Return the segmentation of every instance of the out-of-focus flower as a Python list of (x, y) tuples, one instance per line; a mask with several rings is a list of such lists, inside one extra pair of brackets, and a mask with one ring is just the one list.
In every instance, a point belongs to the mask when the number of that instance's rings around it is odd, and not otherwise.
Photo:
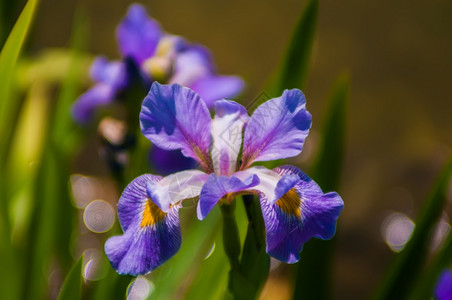
[[(144, 274), (156, 268), (178, 251), (181, 241), (178, 213), (182, 201), (188, 199), (198, 199), (197, 214), (199, 219), (203, 220), (215, 205), (229, 205), (238, 194), (255, 194), (259, 196), (266, 229), (266, 250), (269, 255), (283, 262), (292, 263), (298, 261), (302, 245), (311, 238), (330, 239), (335, 233), (336, 221), (343, 207), (343, 201), (336, 192), (324, 193), (315, 182), (294, 166), (282, 166), (271, 170), (264, 167), (252, 166), (253, 162), (273, 160), (296, 156), (300, 153), (311, 126), (311, 116), (305, 108), (305, 97), (299, 89), (286, 90), (281, 97), (272, 99), (259, 106), (250, 118), (242, 105), (232, 101), (222, 100), (215, 102), (215, 116), (212, 120), (206, 104), (195, 91), (178, 85), (161, 85), (155, 82), (143, 103), (140, 119), (143, 134), (156, 145), (166, 150), (181, 150), (185, 156), (193, 158), (202, 166), (203, 170), (188, 170), (161, 177), (148, 174), (138, 177), (127, 186), (119, 201), (118, 214), (124, 234), (110, 238), (105, 245), (105, 251), (113, 266), (120, 274)], [(243, 155), (239, 158), (241, 147)]]
[(157, 81), (163, 83), (176, 83), (189, 87), (199, 93), (209, 107), (217, 100), (234, 97), (242, 90), (244, 83), (240, 78), (233, 76), (222, 76), (217, 74), (212, 58), (205, 47), (189, 43), (179, 36), (170, 35), (163, 32), (156, 21), (148, 17), (145, 8), (138, 4), (131, 4), (127, 14), (120, 24), (117, 29), (117, 39), (123, 60), (110, 62), (104, 57), (97, 58), (92, 65), (90, 75), (96, 84), (80, 97), (75, 103), (72, 109), (72, 113), (75, 120), (81, 124), (90, 121), (97, 108), (109, 104), (120, 96), (121, 92), (127, 89), (131, 84), (132, 78), (138, 76), (148, 90), (152, 82)]
[(440, 276), (435, 289), (435, 299), (440, 300), (451, 300), (452, 298), (452, 271), (446, 268)]

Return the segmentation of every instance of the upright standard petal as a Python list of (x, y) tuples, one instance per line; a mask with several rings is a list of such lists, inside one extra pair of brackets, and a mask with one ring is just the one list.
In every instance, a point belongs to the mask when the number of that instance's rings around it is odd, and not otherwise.
[(221, 198), (230, 194), (237, 193), (242, 191), (249, 190), (259, 184), (259, 179), (256, 175), (252, 175), (242, 181), (238, 178), (233, 176), (229, 177), (223, 176), (216, 176), (215, 174), (211, 174), (207, 180), (202, 188), (198, 204), (197, 211), (198, 219), (203, 220), (211, 210), (218, 202)]
[(222, 100), (215, 102), (215, 117), (212, 123), (211, 131), (212, 143), (210, 152), (214, 168), (216, 174), (228, 176), (234, 173), (237, 167), (237, 160), (240, 150), (242, 142), (242, 134), (243, 128), (249, 118), (245, 108), (241, 105), (233, 101)]
[(148, 183), (147, 188), (147, 192), (151, 197), (156, 205), (164, 212), (168, 212), (172, 205), (178, 205), (181, 201), (189, 199), (195, 199), (199, 196), (201, 189), (208, 177), (208, 174), (198, 170), (186, 170), (164, 177), (161, 181)]
[[(271, 256), (281, 261), (289, 263), (296, 263), (299, 259), (299, 254), (304, 243), (312, 237), (323, 239), (331, 239), (335, 233), (336, 221), (343, 207), (343, 202), (340, 196), (334, 192), (324, 194), (316, 183), (297, 168), (290, 166), (284, 166), (273, 170), (282, 176), (276, 185), (275, 194), (280, 198), (275, 201), (271, 201), (262, 193), (260, 196), (261, 207), (263, 214), (266, 231), (267, 253)], [(298, 176), (298, 182), (295, 183), (293, 175)]]
[(131, 57), (139, 64), (140, 64), (153, 55), (157, 46), (158, 42), (162, 35), (158, 23), (148, 17), (145, 8), (138, 4), (132, 4), (129, 9), (127, 14), (118, 27), (117, 32), (117, 37), (119, 44), (120, 51), (124, 57)]
[(154, 82), (149, 93), (143, 102), (140, 118), (142, 132), (148, 139), (159, 147), (166, 150), (181, 150), (184, 155), (193, 158), (199, 162), (208, 173), (212, 170), (212, 165), (209, 154), (211, 119), (209, 112), (203, 101), (196, 93), (189, 89), (176, 84), (170, 85), (162, 85), (157, 82)]
[(301, 152), (305, 139), (308, 134), (311, 124), (312, 118), (310, 114), (305, 108), (305, 98), (302, 92), (296, 88), (291, 90), (285, 90), (281, 97), (272, 99), (260, 105), (252, 115), (245, 131), (244, 138), (242, 162), (242, 169), (246, 168), (254, 161), (264, 161), (280, 159), (295, 156)]
[(448, 300), (452, 299), (452, 271), (448, 269), (447, 269), (442, 272), (442, 273), (439, 278), (439, 279), (435, 288), (435, 295), (437, 300)]
[(159, 181), (160, 177), (147, 174), (139, 177), (132, 181), (125, 189), (118, 203), (118, 215), (120, 223), (124, 231), (124, 235), (111, 237), (105, 244), (105, 252), (112, 265), (119, 274), (126, 274), (135, 276), (141, 274), (146, 274), (162, 264), (176, 253), (180, 247), (181, 241), (180, 227), (178, 213), (179, 206), (173, 206), (167, 214), (160, 210), (147, 193), (146, 189), (146, 185), (150, 183)]

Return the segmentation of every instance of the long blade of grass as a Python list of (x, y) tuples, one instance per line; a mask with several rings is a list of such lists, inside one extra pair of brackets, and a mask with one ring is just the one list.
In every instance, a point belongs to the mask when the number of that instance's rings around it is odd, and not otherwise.
[[(70, 174), (69, 169), (71, 155), (73, 150), (64, 147), (63, 138), (68, 135), (71, 122), (69, 114), (69, 106), (75, 96), (73, 91), (78, 83), (74, 75), (78, 69), (78, 55), (74, 53), (67, 73), (69, 74), (64, 78), (60, 96), (53, 109), (53, 114), (45, 119), (50, 120), (49, 133), (42, 138), (45, 145), (44, 154), (38, 159), (40, 167), (40, 174), (35, 178), (36, 184), (34, 196), (32, 223), (30, 227), (27, 251), (25, 256), (27, 260), (25, 276), (25, 284), (28, 288), (24, 290), (24, 298), (33, 299), (38, 296), (43, 298), (48, 297), (47, 284), (47, 278), (41, 270), (50, 268), (50, 262), (56, 263), (65, 275), (73, 261), (70, 253), (71, 237), (74, 223), (75, 211), (72, 207), (68, 183)], [(76, 43), (80, 44), (80, 32), (75, 31), (74, 36)], [(52, 103), (49, 99), (45, 99), (48, 104)]]
[[(342, 75), (337, 81), (330, 96), (326, 115), (321, 133), (322, 135), (318, 153), (312, 172), (311, 176), (319, 185), (325, 191), (332, 191), (337, 190), (339, 183), (345, 145), (346, 115), (349, 86), (349, 79), (348, 75)], [(301, 255), (301, 259), (297, 266), (297, 274), (295, 284), (293, 299), (330, 299), (332, 281), (331, 274), (332, 256), (334, 244), (330, 241), (318, 240), (314, 239), (305, 244)]]
[(75, 300), (82, 299), (82, 272), (83, 256), (81, 256), (72, 268), (65, 280), (62, 287), (57, 300)]
[(8, 177), (5, 171), (5, 164), (7, 160), (7, 155), (13, 131), (12, 131), (14, 120), (20, 105), (12, 96), (11, 89), (13, 74), (16, 63), (31, 25), (34, 14), (38, 5), (38, 0), (30, 0), (27, 3), (9, 36), (0, 54), (0, 135), (2, 138), (0, 145), (0, 193), (2, 196), (0, 200), (0, 254), (3, 259), (3, 262), (0, 274), (0, 288), (2, 295), (5, 299), (18, 299), (20, 294), (19, 283), (20, 285), (18, 266), (15, 255), (16, 251), (13, 248), (11, 242), (11, 228), (8, 215), (9, 205), (9, 196), (6, 188), (8, 185), (7, 179)]
[(429, 245), (432, 231), (436, 225), (442, 213), (442, 211), (447, 200), (446, 194), (449, 186), (452, 169), (452, 159), (447, 164), (432, 190), (430, 195), (421, 208), (412, 237), (400, 254), (395, 259), (378, 290), (374, 298), (377, 299), (406, 299), (411, 291), (423, 268), (427, 258), (429, 249)]
[(30, 28), (36, 10), (38, 5), (38, 0), (29, 0), (23, 10), (8, 38), (0, 54), (0, 112), (0, 135), (2, 138), (2, 142), (0, 145), (0, 171), (5, 163), (9, 142), (11, 138), (14, 121), (21, 103), (11, 96), (12, 78), (16, 63)]

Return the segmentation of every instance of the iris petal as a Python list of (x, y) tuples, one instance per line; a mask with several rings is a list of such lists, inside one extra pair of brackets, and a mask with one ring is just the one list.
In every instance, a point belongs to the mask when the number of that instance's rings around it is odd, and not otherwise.
[(148, 58), (153, 55), (157, 46), (159, 40), (162, 34), (159, 28), (158, 23), (148, 17), (145, 8), (138, 4), (132, 4), (129, 9), (127, 14), (118, 27), (117, 32), (117, 37), (121, 53), (125, 57), (132, 57), (139, 65)]
[(226, 194), (241, 192), (239, 191), (249, 190), (259, 184), (259, 179), (256, 175), (252, 175), (242, 181), (238, 178), (233, 176), (229, 177), (223, 176), (216, 176), (215, 174), (211, 174), (205, 183), (201, 191), (200, 198), (198, 203), (197, 214), (200, 220), (204, 219), (210, 211), (218, 202), (222, 197), (228, 195)]
[(215, 101), (223, 99), (230, 99), (240, 93), (244, 86), (243, 80), (235, 76), (222, 76), (216, 75), (216, 72), (212, 57), (207, 48), (199, 45), (191, 45), (179, 52), (175, 60), (174, 73), (169, 83), (175, 83), (189, 87), (199, 94), (209, 108), (212, 107)]
[(211, 155), (215, 172), (218, 174), (229, 176), (236, 170), (237, 159), (242, 143), (242, 134), (243, 128), (249, 118), (245, 108), (241, 105), (233, 101), (220, 100), (215, 103), (215, 117), (212, 122), (211, 133), (213, 143), (211, 147)]
[(243, 169), (252, 164), (253, 161), (264, 161), (280, 159), (295, 156), (300, 153), (311, 126), (311, 122), (312, 118), (310, 114), (305, 108), (305, 98), (302, 92), (296, 88), (291, 90), (285, 90), (281, 97), (272, 99), (264, 103), (258, 107), (251, 117), (247, 125), (244, 136), (243, 149)]
[(171, 205), (176, 205), (182, 201), (188, 199), (196, 199), (199, 195), (204, 184), (208, 177), (208, 174), (198, 170), (186, 170), (166, 176), (160, 182), (149, 182), (146, 187), (148, 195), (153, 199), (155, 204), (164, 212), (169, 212)]
[(97, 108), (109, 104), (114, 100), (117, 93), (127, 85), (127, 73), (125, 63), (115, 61), (111, 62), (107, 61), (104, 57), (98, 57), (93, 63), (91, 67), (90, 74), (93, 80), (94, 80), (98, 83), (79, 97), (72, 107), (72, 115), (75, 120), (80, 123), (86, 123), (91, 119)]
[[(277, 186), (277, 190), (283, 191), (288, 190), (275, 202), (271, 201), (261, 192), (260, 199), (266, 230), (267, 253), (278, 260), (289, 263), (296, 263), (299, 259), (299, 253), (302, 249), (303, 244), (313, 237), (324, 239), (329, 239), (333, 237), (336, 227), (336, 221), (343, 207), (343, 202), (340, 196), (334, 192), (324, 194), (316, 183), (297, 168), (289, 166), (284, 166), (273, 170), (283, 176)], [(299, 178), (298, 182), (294, 185), (293, 176), (288, 177), (284, 175), (295, 175)], [(282, 179), (289, 178), (290, 180)]]
[(234, 76), (228, 76), (210, 75), (199, 79), (190, 84), (190, 88), (191, 88), (199, 94), (209, 108), (213, 106), (216, 101), (222, 99), (230, 99), (238, 95), (243, 89), (245, 85), (244, 82), (241, 78)]
[(207, 48), (199, 45), (191, 45), (186, 48), (181, 50), (177, 55), (175, 59), (174, 68), (174, 73), (170, 80), (170, 84), (176, 83), (185, 86), (190, 86), (194, 82), (202, 77), (210, 75), (214, 72), (214, 68), (211, 56)]
[(166, 150), (181, 150), (184, 155), (196, 159), (208, 172), (212, 168), (209, 155), (210, 135), (211, 119), (209, 111), (203, 101), (196, 93), (189, 89), (176, 84), (170, 85), (164, 85), (154, 82), (149, 93), (143, 102), (142, 109), (140, 114), (141, 128), (144, 135), (155, 144), (159, 147)]
[(439, 278), (439, 279), (435, 288), (435, 294), (436, 298), (435, 299), (441, 300), (445, 300), (452, 299), (452, 271), (448, 269), (447, 269), (442, 272), (442, 273)]
[(161, 178), (151, 175), (142, 175), (131, 182), (126, 188), (119, 201), (118, 208), (119, 219), (124, 232), (122, 236), (115, 236), (108, 239), (105, 245), (105, 251), (113, 267), (121, 274), (136, 275), (148, 273), (162, 264), (176, 253), (180, 247), (181, 243), (181, 237), (178, 213), (179, 206), (173, 206), (168, 213), (162, 212), (149, 197), (146, 191), (146, 184), (157, 181)]
[(196, 161), (190, 158), (184, 157), (179, 150), (171, 150), (173, 151), (164, 150), (158, 147), (153, 146), (149, 153), (149, 159), (153, 169), (155, 172), (164, 175), (168, 175), (179, 171), (196, 168), (197, 164)]
[(117, 90), (114, 86), (106, 84), (99, 83), (80, 96), (71, 108), (71, 112), (74, 120), (81, 124), (89, 122), (92, 118), (98, 107), (106, 105), (113, 101)]

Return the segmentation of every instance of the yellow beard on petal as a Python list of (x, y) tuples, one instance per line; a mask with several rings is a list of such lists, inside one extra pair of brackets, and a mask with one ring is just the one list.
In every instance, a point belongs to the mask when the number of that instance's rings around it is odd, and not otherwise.
[(154, 203), (153, 203), (151, 199), (147, 199), (143, 212), (142, 216), (142, 220), (140, 225), (141, 227), (145, 227), (153, 225), (160, 222), (165, 218), (166, 214)]
[(296, 188), (293, 188), (290, 190), (279, 199), (276, 203), (281, 210), (288, 215), (292, 216), (296, 216), (297, 218), (301, 218), (301, 212), (300, 207), (301, 201), (300, 196), (295, 189)]

